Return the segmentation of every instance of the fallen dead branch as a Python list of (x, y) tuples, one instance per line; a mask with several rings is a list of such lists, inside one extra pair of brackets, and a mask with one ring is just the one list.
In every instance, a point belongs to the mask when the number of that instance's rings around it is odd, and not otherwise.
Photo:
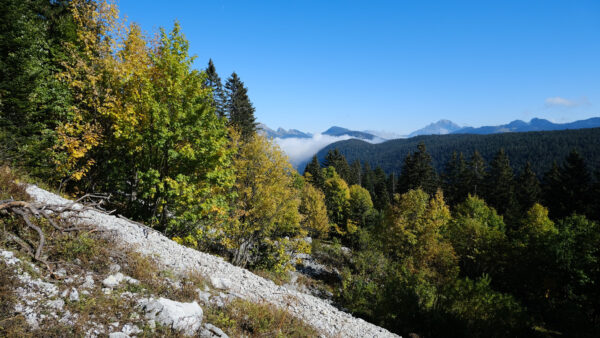
[[(73, 219), (83, 218), (82, 214), (86, 211), (91, 210), (108, 213), (100, 207), (111, 197), (93, 194), (86, 194), (74, 202), (66, 205), (56, 205), (37, 202), (17, 201), (11, 199), (0, 201), (0, 217), (9, 217), (12, 215), (16, 216), (23, 221), (25, 228), (34, 231), (37, 235), (37, 243), (30, 243), (24, 238), (6, 229), (2, 229), (6, 238), (18, 244), (30, 256), (35, 260), (44, 264), (52, 274), (51, 264), (46, 261), (43, 255), (43, 252), (46, 241), (46, 236), (43, 230), (35, 220), (44, 219), (56, 230), (62, 233), (81, 231), (95, 232), (97, 230), (91, 226), (81, 225), (74, 226), (72, 222), (67, 221)], [(62, 225), (69, 224), (68, 228)]]

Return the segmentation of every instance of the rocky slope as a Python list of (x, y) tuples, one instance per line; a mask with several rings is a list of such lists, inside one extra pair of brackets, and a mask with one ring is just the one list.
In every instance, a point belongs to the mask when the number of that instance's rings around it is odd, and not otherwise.
[[(333, 337), (394, 337), (397, 336), (384, 329), (352, 316), (337, 309), (323, 300), (276, 284), (241, 268), (232, 265), (220, 258), (182, 246), (150, 228), (118, 217), (91, 210), (81, 213), (81, 221), (94, 226), (101, 230), (111, 233), (115, 239), (143, 255), (151, 256), (162, 266), (182, 275), (198, 273), (208, 278), (214, 289), (221, 291), (221, 298), (239, 298), (255, 302), (267, 302), (285, 310), (319, 331), (322, 336)], [(35, 201), (62, 205), (71, 204), (72, 202), (35, 186), (28, 186), (27, 191)]]

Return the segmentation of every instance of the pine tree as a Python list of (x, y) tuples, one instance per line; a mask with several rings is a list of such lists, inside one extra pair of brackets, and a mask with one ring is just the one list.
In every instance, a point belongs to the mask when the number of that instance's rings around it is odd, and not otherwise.
[(358, 184), (356, 185), (361, 185), (361, 174), (362, 168), (359, 160), (354, 160), (350, 166), (350, 173), (349, 177), (348, 184), (353, 185)]
[(573, 150), (566, 158), (562, 166), (559, 166), (554, 163), (552, 169), (545, 174), (543, 187), (545, 203), (548, 207), (553, 218), (560, 218), (568, 216), (573, 213), (585, 214), (585, 215), (593, 213), (594, 206), (591, 202), (591, 197), (592, 177), (584, 160), (577, 151)]
[(565, 210), (561, 212), (563, 216), (567, 216), (572, 213), (577, 213), (586, 215), (592, 210), (588, 210), (588, 206), (591, 197), (590, 195), (592, 183), (592, 176), (586, 165), (585, 161), (577, 151), (573, 149), (567, 157), (561, 169), (562, 186), (565, 188), (563, 197)]
[(508, 157), (502, 148), (500, 149), (490, 164), (490, 169), (485, 182), (485, 200), (501, 214), (505, 214), (509, 210), (515, 206), (514, 183), (514, 174)]
[(368, 162), (365, 162), (363, 168), (361, 177), (362, 185), (364, 188), (368, 190), (371, 195), (374, 195), (374, 182), (375, 184), (374, 172), (372, 171), (370, 166)]
[(326, 168), (330, 166), (334, 167), (341, 178), (348, 182), (350, 179), (350, 167), (345, 157), (341, 154), (337, 148), (329, 151), (325, 158), (324, 165)]
[(227, 99), (226, 104), (226, 111), (229, 118), (230, 124), (239, 130), (244, 140), (248, 140), (256, 131), (257, 122), (256, 123), (254, 114), (255, 110), (247, 94), (247, 89), (236, 73), (234, 72), (228, 80), (225, 86)]
[(222, 118), (225, 117), (226, 100), (225, 95), (220, 77), (217, 73), (212, 59), (209, 59), (209, 62), (206, 71), (207, 76), (204, 85), (209, 88), (212, 88), (213, 96), (213, 100), (212, 105), (218, 117)]
[(390, 204), (390, 198), (388, 193), (387, 178), (384, 171), (381, 167), (377, 167), (374, 172), (374, 176), (375, 180), (374, 185), (374, 193), (372, 196), (374, 205), (376, 209), (381, 210), (385, 209), (386, 206)]
[(556, 162), (553, 162), (551, 169), (544, 174), (542, 189), (543, 195), (544, 205), (548, 207), (550, 214), (553, 218), (557, 218), (562, 215), (565, 208), (563, 202), (564, 191), (560, 168)]
[(468, 193), (472, 195), (478, 196), (482, 195), (486, 173), (486, 167), (485, 162), (483, 158), (477, 150), (475, 150), (468, 164), (466, 179), (466, 185), (468, 189)]
[(59, 176), (55, 170), (53, 146), (57, 143), (55, 128), (68, 113), (72, 98), (66, 84), (58, 79), (58, 75), (64, 68), (63, 63), (67, 62), (67, 45), (77, 45), (74, 21), (65, 1), (8, 0), (0, 2), (0, 159), (19, 167), (26, 167), (30, 174), (53, 178)]
[(405, 159), (401, 174), (399, 180), (399, 192), (403, 193), (413, 189), (420, 188), (429, 194), (435, 194), (439, 186), (437, 173), (435, 171), (432, 165), (432, 157), (427, 153), (425, 144), (421, 142), (418, 146), (418, 150), (412, 154), (408, 154)]
[(522, 214), (531, 208), (535, 203), (539, 203), (541, 199), (541, 189), (540, 182), (536, 174), (532, 170), (530, 162), (528, 161), (516, 181), (516, 196), (519, 206), (519, 208)]
[(309, 182), (319, 189), (323, 190), (324, 178), (320, 164), (316, 155), (314, 155), (311, 161), (307, 165), (304, 172), (304, 176), (308, 178)]
[(466, 182), (467, 164), (462, 153), (458, 154), (453, 151), (452, 157), (446, 164), (444, 173), (442, 177), (443, 181), (443, 189), (449, 205), (453, 206), (464, 201), (468, 194), (467, 190), (468, 190)]

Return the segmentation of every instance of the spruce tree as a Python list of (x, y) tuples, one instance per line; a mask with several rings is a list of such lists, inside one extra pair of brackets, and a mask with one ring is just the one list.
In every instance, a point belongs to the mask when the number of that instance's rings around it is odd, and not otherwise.
[(586, 215), (592, 210), (588, 210), (588, 206), (591, 198), (590, 194), (592, 183), (592, 176), (586, 165), (585, 161), (577, 151), (573, 149), (567, 157), (561, 169), (562, 188), (564, 186), (564, 193), (563, 197), (565, 209), (562, 213), (564, 217), (573, 213), (577, 213)]
[(316, 155), (314, 155), (311, 161), (307, 165), (304, 172), (304, 177), (310, 177), (310, 182), (316, 187), (322, 190), (324, 182), (324, 176), (320, 165), (318, 159)]
[(451, 158), (446, 164), (444, 173), (442, 176), (444, 193), (449, 205), (453, 206), (463, 201), (468, 195), (466, 182), (467, 164), (462, 153), (458, 154), (454, 151)]
[(376, 209), (381, 210), (385, 209), (386, 206), (390, 204), (390, 200), (388, 192), (387, 182), (387, 178), (385, 173), (381, 167), (377, 167), (374, 172), (374, 180), (375, 178), (374, 187), (374, 194), (370, 196), (372, 196), (374, 205)]
[(553, 162), (551, 169), (544, 174), (542, 189), (543, 195), (544, 205), (548, 207), (550, 215), (554, 218), (562, 217), (565, 208), (563, 202), (564, 191), (560, 168), (556, 162)]
[(482, 192), (484, 184), (486, 173), (486, 167), (485, 162), (483, 158), (479, 152), (475, 150), (468, 164), (467, 172), (466, 177), (466, 185), (468, 189), (468, 193), (472, 195), (478, 196), (482, 196)]
[(247, 89), (236, 73), (234, 72), (228, 80), (225, 86), (227, 99), (226, 104), (226, 110), (231, 125), (238, 129), (241, 133), (243, 139), (248, 140), (256, 131), (257, 122), (256, 123), (254, 114), (255, 110), (247, 94)]
[(363, 168), (361, 177), (362, 185), (365, 189), (367, 189), (372, 196), (374, 195), (374, 183), (375, 181), (374, 176), (374, 172), (372, 171), (370, 166), (368, 162), (365, 162)]
[(348, 184), (352, 185), (356, 184), (357, 185), (361, 185), (361, 174), (362, 168), (359, 160), (354, 160), (350, 166), (350, 173), (349, 177)]
[(540, 182), (532, 168), (530, 162), (527, 161), (526, 165), (521, 172), (516, 181), (516, 196), (520, 211), (523, 214), (532, 207), (535, 203), (539, 203), (541, 199), (541, 189)]
[(206, 71), (207, 76), (205, 82), (205, 86), (212, 89), (213, 96), (213, 100), (212, 105), (218, 117), (222, 118), (225, 117), (226, 100), (225, 95), (220, 77), (217, 73), (212, 59), (209, 59), (209, 62)]
[(324, 165), (326, 168), (331, 166), (335, 168), (338, 174), (344, 181), (348, 182), (350, 179), (350, 167), (345, 157), (341, 154), (337, 148), (329, 151), (325, 158)]
[(490, 164), (490, 169), (485, 182), (486, 186), (485, 193), (485, 200), (501, 214), (506, 214), (506, 212), (515, 206), (514, 183), (514, 174), (508, 157), (502, 148), (500, 149)]
[(430, 195), (434, 195), (439, 185), (438, 177), (432, 165), (432, 157), (427, 153), (425, 143), (420, 143), (416, 152), (407, 155), (399, 179), (399, 192), (402, 193), (412, 189), (420, 188)]

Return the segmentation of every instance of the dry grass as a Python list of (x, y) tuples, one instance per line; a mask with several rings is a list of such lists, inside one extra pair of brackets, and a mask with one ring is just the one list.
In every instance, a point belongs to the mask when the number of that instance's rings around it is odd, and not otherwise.
[(288, 312), (268, 303), (254, 303), (240, 299), (236, 299), (228, 304), (222, 309), (208, 309), (205, 313), (207, 321), (219, 327), (230, 336), (235, 337), (243, 336), (256, 337), (314, 337), (319, 335), (315, 329), (294, 317)]
[(17, 183), (19, 179), (11, 170), (8, 166), (2, 166), (0, 169), (0, 200), (4, 200), (11, 199), (18, 201), (26, 201), (30, 200), (30, 196), (27, 193), (24, 186)]
[(0, 337), (26, 337), (31, 335), (26, 331), (27, 325), (23, 316), (15, 314), (13, 310), (17, 301), (17, 297), (14, 290), (20, 285), (17, 278), (13, 274), (12, 269), (5, 264), (4, 262), (0, 261)]

